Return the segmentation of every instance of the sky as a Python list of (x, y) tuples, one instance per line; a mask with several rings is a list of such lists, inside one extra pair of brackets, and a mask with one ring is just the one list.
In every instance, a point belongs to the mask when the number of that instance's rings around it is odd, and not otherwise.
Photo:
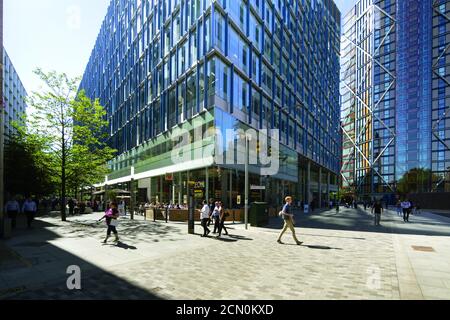
[[(41, 84), (32, 71), (39, 67), (46, 71), (54, 70), (67, 73), (70, 77), (81, 77), (87, 64), (109, 4), (111, 0), (4, 0), (4, 45), (29, 95), (34, 91), (39, 91)], [(356, 0), (334, 0), (343, 13), (348, 11)]]

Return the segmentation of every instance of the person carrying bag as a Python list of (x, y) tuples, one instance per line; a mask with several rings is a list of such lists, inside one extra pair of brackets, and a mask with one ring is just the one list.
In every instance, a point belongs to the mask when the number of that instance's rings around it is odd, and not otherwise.
[(283, 218), (284, 222), (284, 226), (279, 236), (277, 241), (280, 245), (284, 243), (280, 240), (285, 232), (286, 232), (288, 228), (290, 229), (293, 235), (293, 237), (297, 245), (301, 245), (303, 243), (298, 240), (296, 236), (294, 224), (295, 224), (294, 217), (294, 215), (292, 211), (292, 204), (293, 200), (291, 196), (287, 196), (285, 199), (286, 203), (283, 207), (282, 211), (280, 211), (279, 216)]

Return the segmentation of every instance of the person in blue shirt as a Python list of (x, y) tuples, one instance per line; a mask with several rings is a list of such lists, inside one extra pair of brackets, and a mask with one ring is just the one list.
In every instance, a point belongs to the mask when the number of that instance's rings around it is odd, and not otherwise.
[(15, 229), (16, 227), (17, 215), (20, 211), (20, 206), (16, 199), (15, 198), (11, 198), (5, 205), (5, 211), (12, 222), (12, 229)]
[(282, 237), (289, 227), (293, 235), (293, 237), (297, 245), (301, 245), (302, 243), (297, 239), (294, 226), (294, 217), (292, 205), (293, 199), (290, 195), (285, 198), (286, 203), (283, 207), (282, 212), (281, 210), (280, 214), (284, 220), (284, 225), (283, 229), (280, 234), (277, 241), (280, 244), (284, 244), (281, 240)]

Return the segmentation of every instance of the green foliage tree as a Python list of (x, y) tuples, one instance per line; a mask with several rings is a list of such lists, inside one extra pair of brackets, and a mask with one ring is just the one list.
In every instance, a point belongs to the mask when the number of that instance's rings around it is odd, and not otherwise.
[(47, 143), (45, 139), (33, 134), (27, 134), (26, 127), (15, 125), (17, 132), (6, 141), (5, 146), (5, 189), (11, 196), (18, 195), (26, 196), (29, 195), (43, 196), (51, 194), (55, 191), (55, 185), (52, 180), (52, 174), (47, 165), (51, 158), (49, 154), (44, 151), (47, 149)]
[(66, 74), (53, 72), (46, 73), (39, 69), (34, 72), (44, 83), (46, 87), (42, 92), (34, 92), (28, 103), (36, 110), (29, 122), (32, 133), (48, 141), (48, 152), (51, 157), (47, 164), (50, 169), (60, 191), (61, 201), (61, 220), (66, 221), (65, 201), (68, 190), (74, 191), (100, 181), (108, 171), (106, 163), (114, 156), (115, 150), (111, 149), (106, 143), (108, 121), (106, 119), (106, 112), (97, 99), (93, 101), (87, 97), (83, 91), (78, 92), (77, 88), (78, 78), (70, 79)]

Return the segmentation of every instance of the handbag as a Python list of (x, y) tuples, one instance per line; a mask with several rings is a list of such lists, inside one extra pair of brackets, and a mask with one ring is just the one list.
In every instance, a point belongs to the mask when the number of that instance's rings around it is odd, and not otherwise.
[(112, 219), (110, 223), (110, 227), (111, 226), (117, 227), (119, 223), (120, 222), (116, 219)]

